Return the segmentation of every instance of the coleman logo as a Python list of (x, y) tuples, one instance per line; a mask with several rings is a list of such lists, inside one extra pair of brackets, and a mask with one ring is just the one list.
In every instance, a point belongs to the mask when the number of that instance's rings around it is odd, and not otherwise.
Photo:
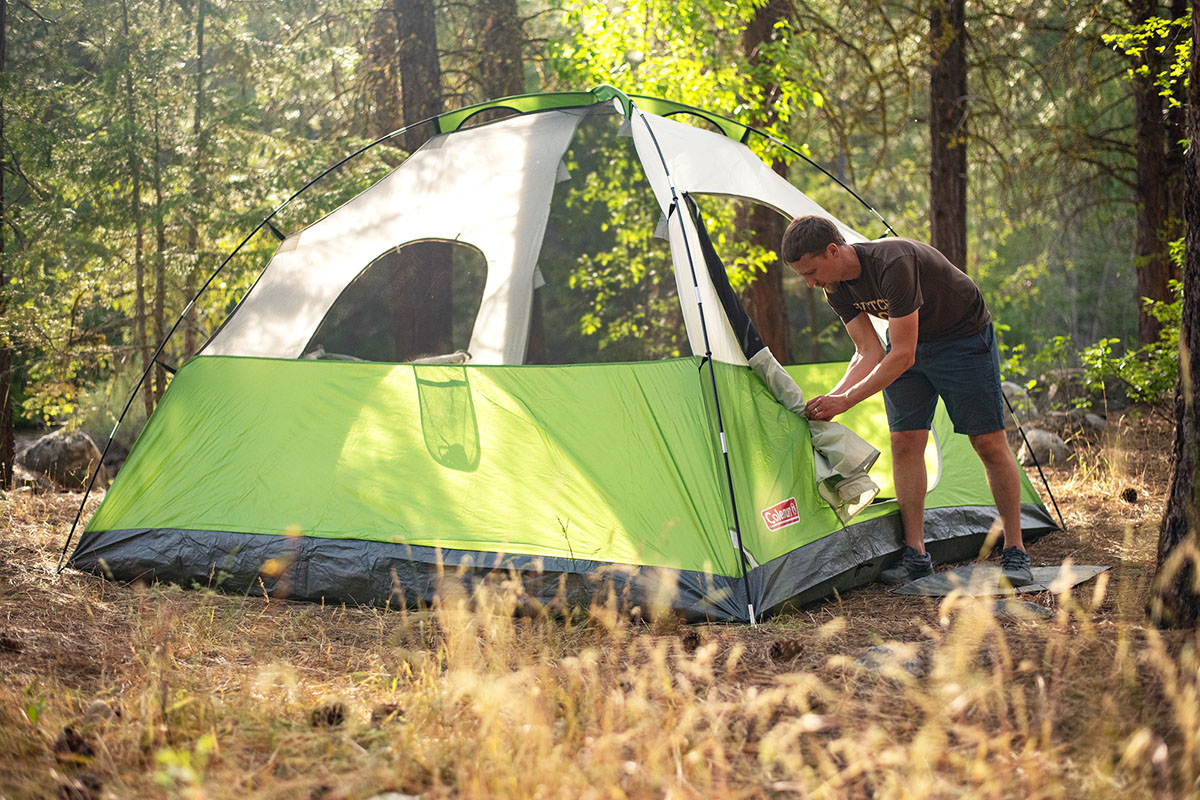
[(794, 497), (761, 511), (762, 516), (769, 530), (774, 531), (798, 523), (799, 519), (797, 502)]

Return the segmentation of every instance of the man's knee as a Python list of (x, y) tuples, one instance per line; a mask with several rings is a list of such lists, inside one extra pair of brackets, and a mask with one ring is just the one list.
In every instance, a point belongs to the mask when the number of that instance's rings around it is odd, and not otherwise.
[(1012, 459), (1012, 454), (1008, 446), (1005, 431), (999, 430), (990, 433), (970, 436), (969, 438), (973, 447), (981, 459), (987, 462), (994, 462)]
[(922, 457), (928, 440), (928, 430), (912, 430), (908, 431), (891, 431), (891, 443), (893, 460), (909, 457)]

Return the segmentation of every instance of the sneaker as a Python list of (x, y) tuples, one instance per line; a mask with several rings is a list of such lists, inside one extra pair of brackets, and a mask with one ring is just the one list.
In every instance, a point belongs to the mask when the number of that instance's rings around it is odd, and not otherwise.
[(1032, 583), (1031, 564), (1028, 552), (1014, 545), (1003, 549), (1001, 555), (1002, 574), (1012, 587), (1021, 587)]
[(887, 585), (894, 585), (906, 583), (933, 574), (932, 559), (928, 553), (920, 553), (916, 548), (906, 545), (903, 549), (898, 562), (879, 574), (878, 581)]

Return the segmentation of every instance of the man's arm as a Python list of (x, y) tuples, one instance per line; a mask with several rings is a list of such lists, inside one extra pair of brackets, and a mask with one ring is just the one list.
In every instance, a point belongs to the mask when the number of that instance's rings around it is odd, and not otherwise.
[(914, 361), (918, 330), (918, 310), (905, 316), (888, 319), (888, 327), (891, 350), (885, 354), (866, 314), (860, 314), (847, 324), (847, 331), (855, 344), (856, 352), (843, 378), (829, 394), (815, 397), (806, 405), (806, 416), (815, 420), (829, 420), (885, 388), (911, 366)]
[(855, 352), (848, 365), (846, 372), (833, 389), (827, 393), (831, 395), (840, 394), (861, 381), (881, 362), (885, 355), (883, 346), (871, 322), (868, 314), (860, 313), (846, 324), (846, 329), (855, 345)]

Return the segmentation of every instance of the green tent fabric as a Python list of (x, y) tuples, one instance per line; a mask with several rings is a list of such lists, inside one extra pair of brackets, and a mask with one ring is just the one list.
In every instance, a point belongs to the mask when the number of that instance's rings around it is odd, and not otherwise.
[[(573, 597), (615, 584), (635, 602), (648, 602), (670, 590), (677, 609), (691, 618), (746, 620), (742, 563), (735, 542), (701, 359), (550, 367), (486, 367), (302, 361), (214, 356), (196, 358), (180, 370), (72, 557), (81, 569), (121, 563), (124, 575), (253, 592), (261, 587), (297, 599), (397, 604), (431, 598), (442, 568), (464, 567), (463, 578), (512, 569), (540, 576), (530, 595), (549, 603), (561, 589), (556, 577), (570, 577)], [(782, 408), (748, 368), (717, 364), (719, 388), (725, 407), (741, 527), (758, 608), (766, 612), (788, 600), (810, 599), (821, 583), (861, 579), (865, 562), (878, 561), (899, 546), (895, 502), (877, 502), (846, 529), (815, 491), (806, 421)], [(969, 442), (945, 430), (948, 420), (940, 413), (937, 424), (942, 460), (951, 464), (928, 498), (935, 539), (960, 540), (965, 525), (979, 538), (995, 514)], [(796, 521), (772, 530), (762, 511), (794, 499)], [(879, 436), (880, 403), (853, 410), (860, 431)], [(1033, 527), (1053, 527), (1027, 483), (1022, 497)], [(800, 383), (826, 379), (839, 364), (792, 368)], [(802, 562), (812, 576), (799, 581), (790, 562)], [(953, 529), (936, 523), (948, 509)]]

